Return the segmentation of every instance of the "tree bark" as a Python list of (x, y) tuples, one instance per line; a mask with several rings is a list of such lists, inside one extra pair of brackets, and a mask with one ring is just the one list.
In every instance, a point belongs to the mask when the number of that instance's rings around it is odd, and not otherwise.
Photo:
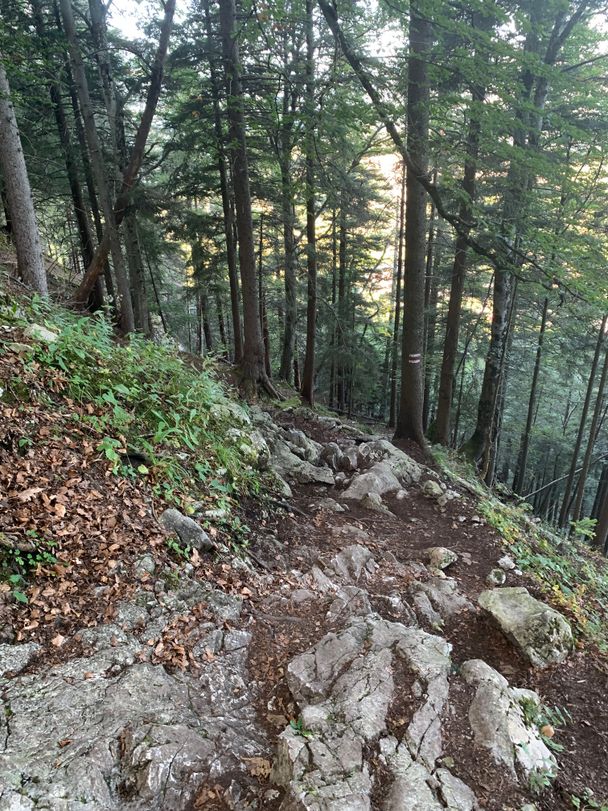
[(227, 107), (234, 196), (236, 208), (236, 224), (239, 247), (239, 263), (243, 303), (244, 329), (243, 355), (240, 365), (243, 389), (248, 396), (255, 397), (260, 384), (273, 396), (277, 396), (265, 371), (264, 353), (259, 318), (259, 309), (249, 176), (239, 58), (235, 29), (236, 15), (234, 0), (219, 0), (223, 60), (228, 92)]
[[(438, 397), (437, 414), (432, 433), (433, 440), (445, 446), (450, 444), (450, 420), (454, 383), (454, 372), (458, 350), (460, 327), (460, 320), (467, 264), (467, 242), (466, 237), (470, 229), (465, 226), (465, 233), (457, 234), (446, 325)], [(463, 222), (471, 222), (473, 214), (473, 205), (476, 195), (476, 175), (481, 129), (481, 109), (485, 96), (485, 88), (477, 85), (471, 88), (471, 107), (466, 146), (466, 155), (463, 178), (461, 188), (466, 197), (461, 203), (459, 215)]]
[[(107, 237), (108, 249), (111, 253), (120, 299), (119, 305), (121, 329), (126, 333), (133, 331), (135, 326), (129, 285), (118, 232), (118, 224), (115, 220), (112, 204), (112, 195), (106, 172), (99, 136), (97, 131), (85, 68), (79, 46), (74, 20), (71, 0), (60, 0), (64, 28), (67, 38), (73, 75), (83, 117), (85, 132), (92, 169), (104, 216), (106, 232), (103, 239)], [(87, 301), (99, 274), (91, 280), (91, 286), (75, 300), (83, 303)], [(103, 244), (103, 240), (96, 252), (98, 253)], [(79, 294), (82, 282), (75, 295)], [(99, 268), (100, 273), (103, 268), (103, 262)]]
[(239, 292), (237, 262), (237, 251), (233, 208), (228, 181), (220, 103), (220, 83), (212, 48), (213, 36), (209, 6), (209, 0), (204, 0), (203, 4), (208, 42), (208, 61), (210, 73), (215, 143), (222, 204), (224, 229), (230, 293), (231, 313), (233, 325), (234, 359), (236, 363), (240, 363), (243, 353), (243, 342), (239, 301)]
[(590, 428), (588, 440), (583, 459), (581, 472), (580, 472), (572, 514), (572, 521), (577, 521), (581, 519), (585, 487), (591, 461), (591, 458), (599, 430), (600, 419), (602, 411), (605, 386), (608, 373), (608, 349), (606, 349), (604, 360), (597, 391), (595, 405)]
[(307, 267), (307, 323), (305, 356), (302, 380), (302, 398), (311, 405), (314, 405), (315, 357), (316, 338), (317, 280), (316, 231), (314, 152), (315, 154), (314, 133), (315, 127), (314, 116), (315, 112), (314, 59), (313, 0), (306, 0), (306, 58), (305, 81), (305, 126), (306, 130), (305, 147), (305, 165), (306, 169), (305, 186), (306, 208), (306, 244)]
[(602, 320), (596, 343), (583, 407), (572, 457), (558, 521), (559, 528), (565, 528), (568, 522), (574, 480), (577, 470), (577, 465), (592, 395), (600, 355), (605, 336), (608, 314), (605, 314)]
[(42, 248), (28, 175), (17, 122), (11, 99), (10, 88), (4, 67), (5, 57), (0, 52), (0, 162), (10, 217), (12, 235), (16, 249), (19, 272), (25, 283), (42, 295), (47, 295), (48, 291), (46, 273)]
[(424, 448), (425, 444), (423, 429), (423, 384), (424, 318), (426, 215), (426, 196), (424, 187), (418, 180), (418, 176), (427, 174), (427, 149), (430, 95), (427, 64), (431, 38), (431, 24), (416, 6), (410, 6), (410, 54), (408, 60), (408, 94), (407, 109), (408, 129), (407, 142), (408, 152), (416, 168), (407, 167), (406, 184), (406, 221), (405, 230), (406, 252), (405, 298), (403, 315), (402, 372), (399, 411), (395, 433), (396, 438), (412, 439)]
[(396, 423), (397, 403), (397, 375), (399, 348), (399, 338), (402, 296), (403, 254), (403, 248), (405, 217), (405, 199), (406, 167), (403, 163), (402, 171), (397, 238), (397, 258), (395, 292), (395, 303), (393, 325), (391, 360), (389, 412), (388, 427), (394, 427)]
[[(81, 304), (86, 301), (95, 282), (102, 271), (113, 241), (112, 235), (121, 223), (129, 203), (131, 191), (137, 178), (144, 155), (145, 147), (160, 94), (164, 67), (175, 8), (175, 0), (166, 0), (159, 41), (151, 71), (150, 81), (143, 113), (136, 135), (129, 162), (123, 174), (120, 192), (114, 204), (112, 215), (107, 219), (104, 234), (93, 259), (73, 297), (74, 303)], [(76, 86), (87, 85), (81, 56), (76, 44), (75, 48), (71, 49), (80, 65), (79, 75), (75, 74)], [(72, 36), (66, 31), (66, 35), (76, 43), (70, 0), (61, 0), (62, 14), (65, 9), (72, 21)], [(87, 115), (83, 109), (84, 124), (94, 131), (95, 126), (92, 114), (87, 126)], [(90, 162), (94, 163), (92, 153)]]
[(523, 491), (526, 476), (530, 437), (534, 416), (536, 404), (537, 387), (541, 362), (543, 345), (546, 326), (548, 310), (548, 298), (545, 297), (543, 307), (533, 374), (530, 391), (526, 423), (524, 431), (522, 435), (513, 485), (513, 491), (519, 494)]

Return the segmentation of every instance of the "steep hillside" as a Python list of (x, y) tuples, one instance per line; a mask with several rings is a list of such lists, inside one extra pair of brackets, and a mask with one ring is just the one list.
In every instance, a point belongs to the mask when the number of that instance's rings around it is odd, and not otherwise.
[(447, 460), (429, 467), (410, 449), (397, 449), (386, 436), (296, 407), (247, 407), (220, 384), (212, 364), (196, 362), (138, 338), (116, 344), (104, 319), (78, 317), (51, 305), (4, 295), (0, 312), (0, 455), (2, 512), (0, 516), (0, 809), (283, 809), (423, 811), (605, 809), (608, 798), (607, 624), (608, 574), (604, 561), (581, 546), (555, 539), (517, 507), (504, 505)]

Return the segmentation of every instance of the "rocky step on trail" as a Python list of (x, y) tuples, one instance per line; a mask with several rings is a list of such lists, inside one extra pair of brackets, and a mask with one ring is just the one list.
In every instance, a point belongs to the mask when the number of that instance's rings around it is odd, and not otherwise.
[[(608, 796), (606, 674), (601, 661), (575, 649), (569, 622), (538, 598), (534, 586), (504, 552), (500, 540), (477, 514), (475, 499), (381, 437), (370, 437), (332, 418), (253, 410), (254, 437), (261, 462), (275, 471), (284, 498), (294, 507), (253, 524), (255, 566), (222, 559), (214, 569), (186, 565), (178, 580), (159, 568), (150, 554), (137, 561), (132, 592), (99, 626), (78, 628), (54, 658), (34, 640), (0, 645), (0, 807), (1, 811), (157, 809), (282, 809), (286, 811), (440, 811), (573, 809), (571, 797), (592, 789), (596, 798)], [(160, 520), (188, 544), (196, 537), (201, 557), (212, 543), (176, 511)], [(547, 705), (569, 713), (568, 722), (556, 735), (544, 712)]]

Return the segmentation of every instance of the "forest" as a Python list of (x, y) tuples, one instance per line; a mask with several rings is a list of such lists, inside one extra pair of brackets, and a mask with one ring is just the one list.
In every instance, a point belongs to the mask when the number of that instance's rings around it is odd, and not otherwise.
[(122, 341), (133, 331), (224, 367), (233, 366), (244, 396), (294, 399), (393, 430), (395, 438), (468, 460), (486, 484), (528, 505), (535, 516), (608, 552), (608, 286), (607, 273), (608, 32), (605, 3), (595, 0), (379, 0), (372, 2), (320, 0), (141, 0), (3, 0), (0, 24), (0, 165), (3, 210), (0, 257), (15, 249), (19, 276), (26, 285), (79, 311), (108, 312)]

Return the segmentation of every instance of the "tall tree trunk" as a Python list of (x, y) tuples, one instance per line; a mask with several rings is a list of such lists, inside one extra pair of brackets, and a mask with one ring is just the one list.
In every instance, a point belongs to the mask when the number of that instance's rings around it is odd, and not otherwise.
[[(82, 193), (77, 163), (62, 97), (60, 81), (56, 78), (49, 81), (48, 87), (66, 170), (78, 231), (81, 253), (85, 269), (93, 258), (93, 240), (88, 216)], [(34, 24), (38, 36), (45, 46), (48, 45), (48, 37), (41, 6), (39, 0), (32, 0), (32, 5)], [(101, 286), (97, 285), (89, 305), (92, 310), (98, 309), (103, 303), (103, 297)]]
[[(166, 0), (158, 45), (152, 65), (148, 90), (143, 111), (128, 164), (123, 173), (121, 188), (114, 205), (111, 217), (92, 261), (81, 283), (73, 295), (73, 302), (80, 303), (86, 301), (98, 277), (102, 271), (112, 246), (112, 232), (116, 233), (129, 205), (131, 193), (143, 161), (146, 143), (151, 127), (162, 86), (163, 72), (172, 26), (176, 0)], [(71, 21), (71, 34), (66, 30), (68, 42), (73, 41), (76, 47), (70, 49), (81, 69), (74, 76), (77, 87), (87, 86), (82, 59), (77, 45), (70, 0), (61, 0), (62, 13), (67, 12)], [(83, 116), (85, 120), (85, 132), (87, 127), (96, 133), (94, 120), (91, 115), (87, 125), (87, 114), (83, 108)], [(92, 154), (90, 162), (94, 163)]]
[(433, 208), (429, 229), (429, 238), (427, 248), (427, 256), (425, 286), (425, 325), (424, 329), (425, 365), (423, 405), (423, 426), (426, 433), (428, 427), (432, 404), (432, 394), (434, 379), (434, 362), (436, 336), (437, 311), (439, 287), (439, 277), (442, 255), (442, 231), (440, 227), (434, 228)]
[(215, 144), (222, 202), (224, 230), (230, 292), (231, 313), (233, 323), (234, 357), (236, 364), (241, 361), (243, 350), (243, 342), (239, 301), (239, 292), (237, 262), (237, 251), (233, 207), (229, 189), (220, 103), (220, 83), (217, 73), (216, 61), (211, 48), (214, 41), (209, 5), (209, 0), (204, 0), (203, 4), (207, 34), (209, 44), (208, 61), (210, 72)]
[(572, 514), (572, 521), (577, 521), (581, 518), (585, 487), (590, 466), (592, 453), (598, 436), (600, 421), (603, 405), (604, 393), (608, 371), (608, 347), (605, 351), (605, 355), (597, 392), (595, 405), (590, 428), (588, 440), (583, 459), (581, 472), (580, 472)]
[(124, 238), (130, 275), (135, 329), (149, 336), (149, 312), (145, 276), (137, 226), (137, 220), (135, 212), (131, 210), (124, 219)]
[(608, 322), (608, 314), (605, 314), (602, 320), (595, 347), (584, 403), (572, 456), (567, 481), (565, 487), (558, 523), (560, 528), (566, 527), (568, 522), (573, 487), (578, 461), (594, 386), (595, 379), (601, 351), (605, 336), (606, 326)]
[(313, 0), (306, 0), (306, 58), (305, 81), (305, 126), (306, 130), (305, 147), (305, 158), (306, 174), (305, 187), (306, 209), (306, 221), (307, 289), (307, 323), (305, 357), (302, 381), (302, 398), (311, 405), (314, 405), (315, 357), (316, 336), (317, 282), (316, 231), (314, 154), (315, 109), (313, 6)]
[(397, 238), (397, 257), (395, 291), (395, 299), (392, 342), (391, 361), (389, 413), (388, 427), (394, 427), (396, 423), (397, 405), (397, 375), (399, 348), (399, 338), (402, 297), (403, 249), (405, 217), (406, 167), (403, 163), (402, 171)]
[(520, 494), (523, 490), (527, 469), (527, 465), (530, 437), (536, 405), (537, 387), (539, 376), (544, 338), (546, 326), (548, 310), (548, 298), (545, 297), (543, 307), (536, 354), (528, 405), (526, 424), (521, 439), (513, 485), (514, 492)]
[[(291, 379), (297, 320), (297, 263), (296, 244), (294, 234), (294, 224), (295, 220), (293, 195), (292, 170), (293, 131), (295, 107), (295, 94), (289, 94), (287, 86), (286, 76), (282, 102), (282, 115), (278, 147), (281, 178), (281, 206), (284, 258), (284, 282), (285, 302), (282, 350), (279, 376), (287, 381)], [(287, 41), (285, 36), (284, 41), (284, 65), (288, 64)]]
[(260, 326), (264, 348), (264, 364), (267, 376), (271, 379), (270, 340), (267, 313), (263, 265), (264, 231), (264, 216), (262, 212), (260, 218), (259, 231), (258, 270), (259, 300), (259, 306)]
[[(433, 441), (446, 446), (450, 443), (450, 418), (455, 377), (454, 373), (458, 349), (462, 303), (467, 264), (467, 237), (470, 229), (465, 225), (463, 232), (457, 235), (455, 249), (441, 369), (436, 420), (432, 432)], [(461, 186), (465, 197), (460, 206), (459, 216), (464, 223), (471, 222), (476, 194), (476, 175), (481, 129), (481, 109), (485, 96), (485, 88), (477, 85), (471, 88), (471, 107), (466, 146), (466, 155), (463, 178)]]
[(11, 97), (10, 88), (4, 67), (5, 57), (0, 52), (0, 162), (10, 217), (12, 236), (15, 244), (19, 272), (24, 281), (43, 296), (48, 293), (46, 273), (42, 248), (28, 175), (19, 132)]
[(339, 349), (337, 367), (337, 396), (338, 410), (343, 412), (346, 408), (347, 396), (347, 374), (346, 370), (348, 345), (347, 339), (349, 314), (348, 301), (347, 266), (347, 232), (345, 219), (346, 215), (345, 210), (346, 202), (343, 195), (341, 195), (339, 216), (338, 253), (338, 345)]
[[(105, 169), (105, 165), (91, 101), (84, 63), (81, 54), (74, 22), (71, 0), (60, 0), (64, 28), (68, 43), (73, 76), (84, 121), (84, 125), (91, 165), (103, 212), (108, 243), (112, 258), (120, 299), (119, 305), (121, 328), (126, 333), (133, 331), (135, 326), (130, 290), (116, 222), (112, 205), (112, 196)], [(87, 299), (91, 290), (87, 290), (83, 300)], [(96, 276), (91, 285), (92, 289), (98, 276)]]
[(408, 60), (408, 91), (407, 112), (408, 124), (407, 145), (409, 154), (416, 167), (415, 172), (408, 166), (406, 181), (406, 224), (405, 229), (406, 251), (405, 299), (403, 317), (402, 373), (399, 412), (394, 436), (413, 440), (424, 447), (423, 420), (423, 366), (426, 216), (426, 196), (424, 188), (417, 178), (427, 172), (427, 146), (430, 96), (427, 65), (431, 39), (431, 26), (427, 17), (420, 12), (417, 6), (410, 5), (410, 54)]
[(265, 371), (264, 351), (260, 327), (259, 310), (248, 163), (238, 49), (235, 30), (236, 16), (234, 0), (219, 0), (223, 60), (228, 92), (227, 109), (234, 195), (236, 210), (236, 224), (239, 247), (239, 262), (243, 302), (244, 330), (243, 354), (240, 366), (243, 387), (247, 395), (255, 397), (260, 384), (273, 396), (277, 396)]

